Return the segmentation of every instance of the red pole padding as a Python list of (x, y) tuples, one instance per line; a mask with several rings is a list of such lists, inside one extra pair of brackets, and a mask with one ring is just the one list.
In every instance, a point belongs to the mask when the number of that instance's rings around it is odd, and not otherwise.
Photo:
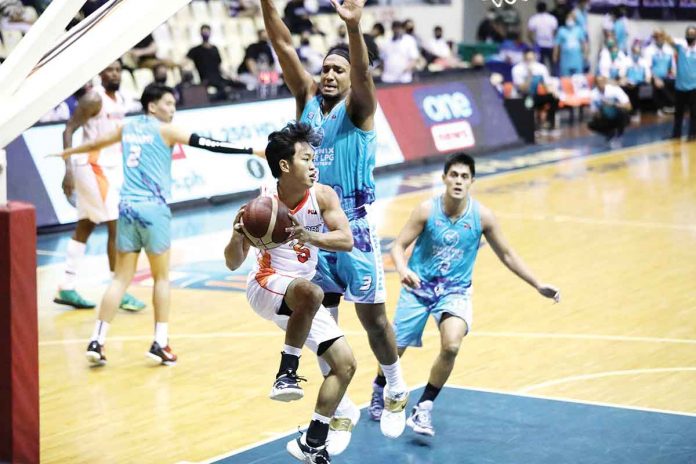
[(0, 206), (0, 462), (9, 462), (27, 464), (39, 463), (40, 453), (39, 430), (39, 384), (36, 262), (36, 230), (35, 209), (31, 204), (11, 202), (6, 206)]

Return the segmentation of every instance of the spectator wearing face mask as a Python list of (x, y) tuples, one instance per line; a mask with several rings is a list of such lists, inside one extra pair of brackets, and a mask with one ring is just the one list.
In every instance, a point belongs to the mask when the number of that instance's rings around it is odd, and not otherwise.
[(674, 107), (675, 78), (676, 66), (674, 60), (675, 50), (665, 42), (665, 32), (657, 29), (653, 34), (653, 41), (645, 50), (646, 59), (649, 61), (651, 68), (653, 91), (653, 96), (658, 112), (658, 116), (662, 117), (666, 113), (674, 113)]
[(524, 55), (524, 61), (516, 65), (512, 69), (513, 84), (520, 95), (531, 97), (535, 110), (539, 111), (546, 110), (546, 126), (542, 127), (542, 131), (555, 130), (555, 115), (558, 108), (559, 100), (549, 88), (550, 75), (547, 67), (543, 64), (537, 61), (536, 53), (532, 50), (528, 50)]
[(626, 17), (626, 8), (623, 6), (618, 6), (605, 16), (603, 26), (603, 30), (613, 32), (615, 38), (618, 46), (621, 51), (628, 52), (629, 38), (628, 20)]
[(215, 95), (215, 99), (224, 99), (231, 91), (233, 87), (244, 87), (239, 83), (235, 82), (223, 76), (221, 68), (222, 60), (218, 48), (210, 42), (211, 30), (209, 25), (205, 24), (200, 27), (200, 32), (202, 43), (199, 45), (190, 49), (187, 54), (187, 58), (193, 62), (200, 77), (202, 83), (210, 87), (214, 87), (217, 91)]
[(485, 19), (484, 18), (478, 26), (477, 35), (477, 40), (480, 42), (488, 42), (501, 43), (504, 37), (504, 27), (500, 19), (497, 15), (496, 9), (492, 7), (488, 9)]
[(598, 74), (595, 80), (595, 87), (592, 92), (591, 97), (591, 109), (593, 117), (588, 124), (589, 129), (604, 135), (612, 148), (618, 148), (621, 144), (620, 140), (629, 121), (629, 114), (631, 107), (629, 98), (619, 86), (609, 83), (607, 77)]
[(554, 62), (558, 64), (560, 76), (569, 76), (583, 72), (585, 57), (587, 53), (587, 39), (581, 27), (576, 24), (573, 13), (569, 12), (566, 16), (564, 25), (560, 27), (556, 35), (554, 51)]
[(689, 129), (688, 136), (690, 140), (696, 139), (696, 26), (690, 26), (686, 28), (685, 39), (681, 40), (674, 39), (665, 33), (665, 41), (675, 49), (677, 53), (676, 62), (676, 73), (675, 86), (676, 87), (674, 125), (672, 135), (675, 138), (680, 138), (682, 133), (682, 126), (685, 109), (690, 113)]
[(605, 40), (605, 45), (600, 52), (598, 66), (598, 73), (604, 76), (615, 81), (618, 81), (625, 76), (625, 72), (629, 64), (629, 60), (625, 53), (620, 50), (612, 34)]
[(392, 23), (392, 30), (393, 34), (392, 39), (384, 44), (381, 50), (381, 54), (383, 70), (382, 75), (382, 81), (386, 83), (410, 83), (413, 79), (413, 72), (416, 68), (420, 54), (415, 41), (412, 37), (405, 34), (403, 23), (397, 20)]
[(444, 68), (450, 68), (459, 66), (461, 63), (457, 56), (453, 52), (451, 45), (443, 36), (443, 28), (440, 26), (436, 26), (433, 30), (433, 37), (424, 43), (424, 48), (431, 59), (429, 61), (434, 63)]
[(640, 122), (640, 91), (641, 87), (649, 83), (652, 77), (649, 62), (643, 57), (641, 45), (637, 42), (632, 45), (630, 56), (627, 57), (627, 65), (623, 77), (620, 81), (620, 85), (629, 97), (632, 107), (632, 114), (635, 122)]

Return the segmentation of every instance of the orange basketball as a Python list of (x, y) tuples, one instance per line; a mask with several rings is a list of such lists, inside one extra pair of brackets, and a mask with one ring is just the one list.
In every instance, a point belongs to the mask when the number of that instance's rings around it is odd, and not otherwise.
[(242, 217), (242, 224), (244, 233), (254, 246), (260, 249), (271, 249), (281, 245), (288, 239), (289, 233), (285, 232), (285, 229), (292, 226), (293, 224), (289, 216), (290, 212), (286, 205), (275, 196), (261, 196), (252, 200), (245, 205)]

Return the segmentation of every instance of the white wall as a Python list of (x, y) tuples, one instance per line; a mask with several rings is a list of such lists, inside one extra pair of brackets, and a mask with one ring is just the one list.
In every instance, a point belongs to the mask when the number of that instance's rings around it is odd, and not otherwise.
[(395, 7), (371, 7), (368, 11), (372, 13), (377, 21), (382, 22), (386, 30), (390, 30), (391, 21), (397, 20), (413, 19), (416, 25), (416, 34), (425, 39), (432, 37), (432, 30), (437, 24), (444, 28), (444, 37), (449, 40), (462, 41), (464, 10), (464, 4), (477, 3), (481, 0), (452, 0), (452, 5), (410, 5)]

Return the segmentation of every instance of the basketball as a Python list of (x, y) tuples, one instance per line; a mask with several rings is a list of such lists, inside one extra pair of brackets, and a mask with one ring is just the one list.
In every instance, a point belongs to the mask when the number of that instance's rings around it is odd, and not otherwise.
[(268, 250), (279, 246), (287, 240), (289, 235), (284, 229), (294, 226), (289, 216), (290, 212), (286, 205), (275, 196), (261, 196), (254, 199), (245, 205), (242, 217), (242, 222), (243, 230), (245, 234), (255, 247)]

